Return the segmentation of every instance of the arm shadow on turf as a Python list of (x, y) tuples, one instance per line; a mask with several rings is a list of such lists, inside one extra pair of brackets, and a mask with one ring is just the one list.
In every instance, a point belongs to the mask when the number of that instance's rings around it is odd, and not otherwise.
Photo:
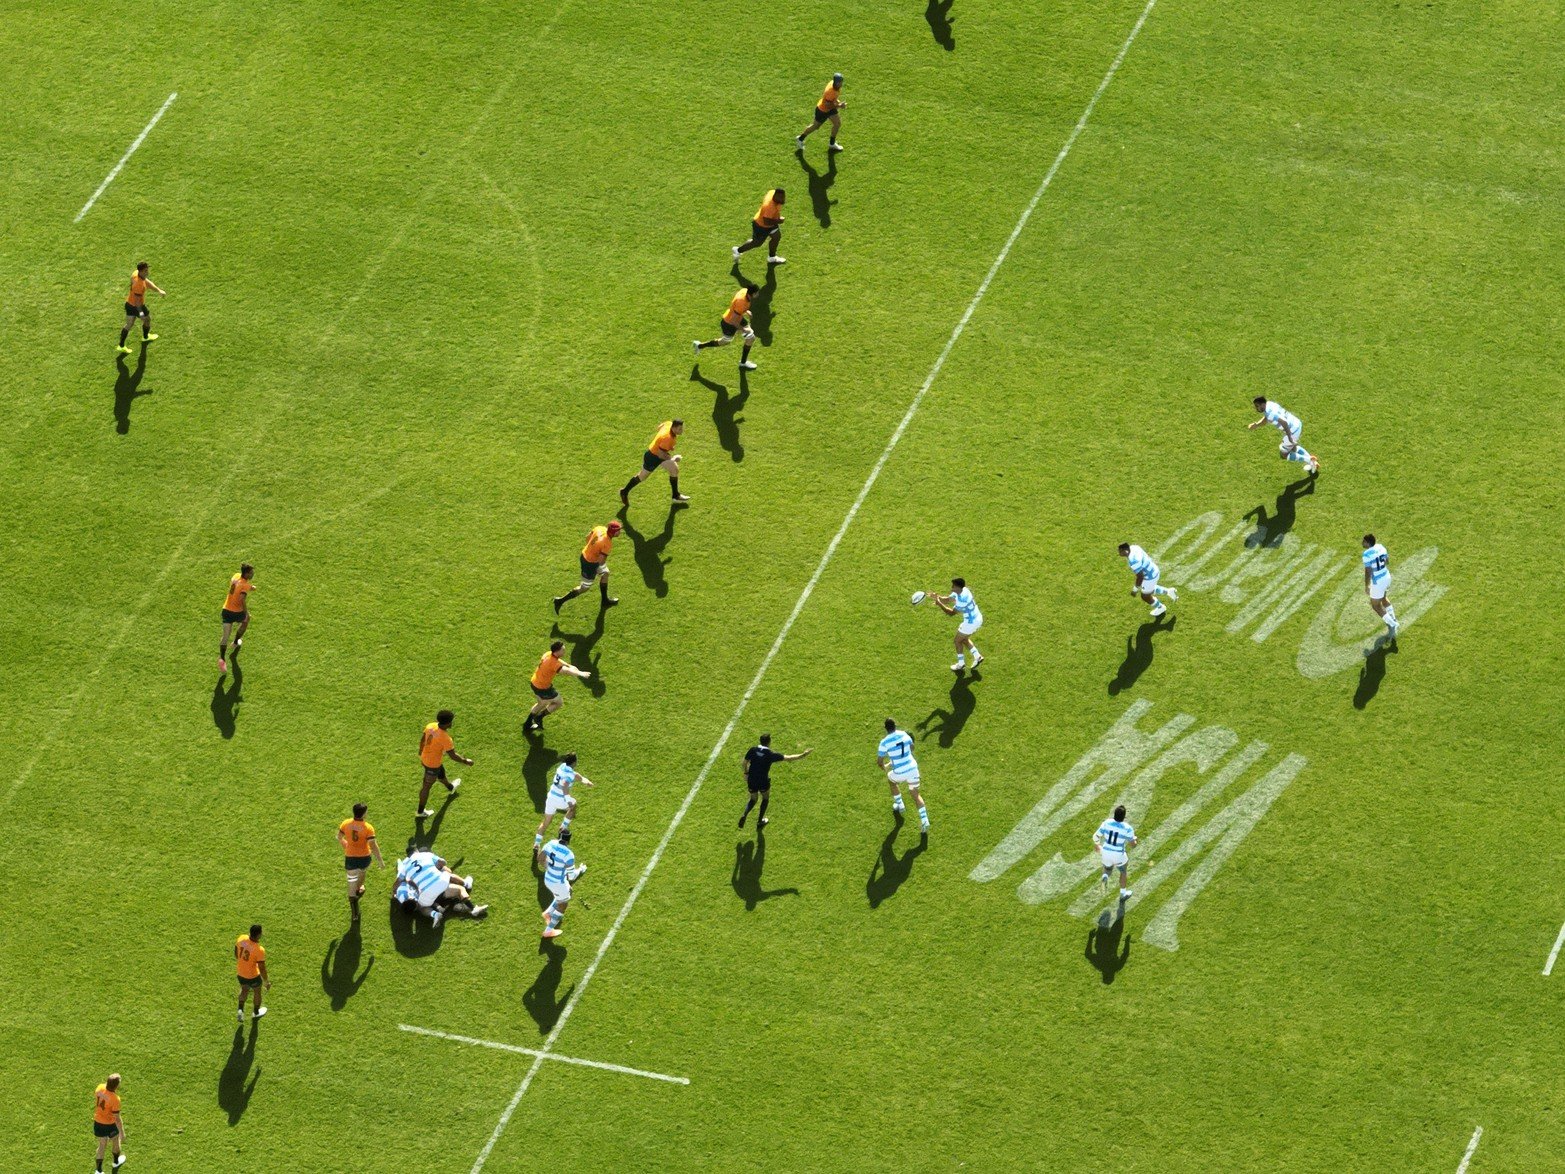
[(1095, 928), (1088, 930), (1084, 955), (1088, 962), (1100, 973), (1102, 984), (1107, 985), (1114, 983), (1117, 974), (1128, 964), (1132, 938), (1126, 933), (1123, 915), (1124, 901), (1120, 902), (1119, 916), (1105, 911)]
[(145, 373), (148, 347), (142, 345), (134, 370), (129, 367), (122, 355), (116, 358), (117, 376), (114, 391), (114, 416), (117, 434), (126, 435), (130, 430), (130, 417), (132, 404), (135, 399), (153, 394), (152, 389), (141, 390), (140, 385)]
[(537, 813), (542, 814), (554, 769), (561, 760), (561, 755), (544, 744), (541, 738), (528, 738), (527, 743), (527, 752), (522, 768), (522, 772), (529, 796)]
[(670, 589), (666, 571), (673, 560), (664, 556), (664, 551), (673, 537), (675, 520), (679, 512), (677, 503), (671, 502), (662, 530), (657, 536), (649, 537), (634, 526), (629, 518), (627, 509), (622, 508), (618, 515), (626, 534), (630, 536), (634, 549), (634, 557), (646, 585), (659, 598), (667, 597)]
[(522, 995), (522, 1003), (537, 1025), (540, 1035), (546, 1035), (553, 1029), (575, 988), (574, 982), (562, 995), (559, 990), (563, 974), (563, 967), (568, 951), (553, 940), (541, 939), (538, 952), (544, 959), (544, 964), (534, 982)]
[(937, 734), (939, 746), (950, 749), (976, 709), (976, 698), (972, 691), (972, 684), (983, 679), (975, 669), (971, 674), (958, 675), (950, 691), (950, 709), (936, 708), (916, 726), (926, 739), (932, 734)]
[(1116, 696), (1133, 685), (1151, 664), (1154, 656), (1153, 636), (1160, 631), (1172, 632), (1175, 626), (1175, 617), (1167, 616), (1141, 624), (1134, 635), (1126, 637), (1126, 655), (1115, 677), (1107, 685), (1109, 696)]
[(1296, 523), (1298, 499), (1315, 493), (1317, 481), (1315, 477), (1306, 477), (1286, 486), (1277, 497), (1269, 516), (1264, 503), (1258, 505), (1244, 515), (1246, 519), (1255, 518), (1257, 530), (1245, 538), (1245, 545), (1251, 548), (1262, 546), (1269, 548), (1277, 548)]
[(1383, 635), (1377, 639), (1373, 648), (1365, 654), (1365, 662), (1361, 669), (1352, 703), (1356, 709), (1364, 710), (1377, 694), (1385, 675), (1387, 654), (1396, 654), (1398, 650), (1395, 639)]
[[(772, 306), (772, 299), (777, 287), (777, 266), (767, 263), (765, 276), (751, 302), (750, 323), (759, 343), (765, 348), (772, 344), (772, 326), (775, 315)], [(743, 275), (738, 262), (734, 262), (730, 272), (741, 285), (747, 280)]]
[(594, 627), (587, 633), (582, 634), (566, 632), (556, 622), (552, 629), (552, 639), (564, 640), (569, 646), (568, 660), (573, 666), (590, 672), (591, 676), (585, 681), (581, 682), (595, 698), (602, 698), (606, 693), (606, 685), (602, 677), (600, 665), (601, 655), (595, 650), (604, 633), (606, 610), (600, 606), (597, 611)]
[(935, 41), (947, 51), (954, 51), (956, 45), (949, 16), (954, 0), (928, 0), (924, 15)]
[(895, 852), (895, 842), (903, 826), (903, 817), (899, 812), (894, 818), (894, 827), (884, 840), (873, 863), (866, 886), (866, 895), (871, 908), (876, 908), (894, 895), (911, 874), (915, 860), (927, 848), (927, 836), (921, 834), (918, 844), (899, 856)]
[(762, 878), (766, 848), (763, 830), (757, 828), (754, 843), (747, 839), (736, 842), (736, 856), (731, 878), (731, 884), (736, 894), (745, 904), (747, 911), (753, 911), (759, 903), (774, 897), (789, 895), (799, 895), (800, 890), (795, 887), (767, 890), (762, 887)]
[(210, 705), (214, 724), (224, 739), (233, 739), (236, 730), (237, 708), (242, 701), (242, 672), (236, 656), (231, 663), (232, 683), (225, 691), (224, 676), (220, 675), (215, 683)]
[(254, 1064), (259, 1022), (251, 1017), (248, 1035), (241, 1024), (233, 1033), (231, 1050), (218, 1079), (217, 1097), (218, 1105), (227, 1114), (229, 1126), (236, 1126), (249, 1105), (261, 1073), (261, 1068), (256, 1067), (252, 1076), (251, 1069)]
[(341, 1011), (352, 996), (357, 993), (367, 979), (375, 961), (373, 953), (362, 973), (358, 972), (363, 946), (359, 923), (355, 921), (344, 934), (329, 945), (321, 965), (321, 981), (323, 990), (330, 999), (332, 1012)]
[(701, 376), (698, 362), (692, 370), (690, 380), (699, 383), (714, 393), (716, 397), (712, 413), (712, 419), (721, 447), (728, 452), (735, 463), (743, 462), (745, 452), (741, 441), (739, 426), (742, 422), (737, 413), (743, 409), (750, 393), (746, 372), (740, 370), (739, 377), (740, 389), (738, 395), (731, 395), (727, 386)]
[(806, 175), (812, 203), (812, 210), (820, 226), (824, 229), (831, 227), (831, 208), (838, 202), (828, 194), (836, 179), (837, 165), (837, 151), (828, 151), (825, 173), (819, 172), (809, 163), (802, 151), (796, 151), (796, 157)]

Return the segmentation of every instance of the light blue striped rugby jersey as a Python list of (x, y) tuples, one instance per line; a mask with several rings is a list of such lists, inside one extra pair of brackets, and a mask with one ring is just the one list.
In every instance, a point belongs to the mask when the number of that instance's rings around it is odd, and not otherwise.
[(1131, 841), (1135, 839), (1134, 829), (1126, 823), (1111, 818), (1105, 820), (1098, 829), (1096, 836), (1102, 848), (1118, 851), (1128, 851)]
[(575, 858), (571, 848), (553, 839), (542, 849), (545, 865), (545, 884), (555, 885), (567, 883), (566, 873), (575, 866)]
[(415, 890), (421, 899), (427, 894), (443, 890), (442, 873), (436, 864), (437, 857), (433, 852), (421, 851), (409, 858), (410, 867), (405, 878), (406, 882)]
[(882, 738), (879, 743), (877, 752), (879, 756), (889, 759), (893, 773), (904, 774), (916, 769), (916, 763), (913, 756), (913, 739), (904, 730), (896, 730)]
[(1364, 567), (1369, 570), (1372, 582), (1379, 583), (1389, 580), (1390, 576), (1388, 566), (1388, 553), (1382, 544), (1377, 543), (1362, 551), (1362, 562)]
[(557, 766), (549, 792), (550, 797), (558, 799), (562, 801), (567, 798), (571, 787), (577, 776), (575, 770), (568, 764), (562, 762)]
[(953, 605), (961, 615), (963, 623), (971, 625), (981, 623), (982, 618), (981, 613), (970, 588), (965, 588), (961, 591), (953, 594), (952, 599)]
[(1131, 544), (1128, 556), (1128, 566), (1132, 573), (1141, 575), (1144, 580), (1156, 579), (1159, 575), (1159, 569), (1157, 565), (1145, 551), (1137, 545)]
[(1275, 402), (1268, 400), (1265, 405), (1264, 416), (1268, 423), (1276, 427), (1286, 435), (1297, 436), (1302, 426), (1300, 419)]

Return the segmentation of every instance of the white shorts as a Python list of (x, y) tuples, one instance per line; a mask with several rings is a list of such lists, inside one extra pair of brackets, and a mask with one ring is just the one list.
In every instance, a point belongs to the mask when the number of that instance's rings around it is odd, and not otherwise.
[(1300, 439), (1302, 435), (1302, 424), (1290, 439), (1287, 435), (1284, 435), (1279, 447), (1280, 454), (1286, 457), (1292, 452), (1300, 446)]
[(1102, 865), (1105, 869), (1112, 868), (1124, 868), (1128, 863), (1128, 855), (1122, 850), (1100, 849)]
[(1389, 576), (1377, 582), (1372, 580), (1368, 588), (1369, 597), (1373, 600), (1380, 600), (1384, 599), (1389, 589), (1391, 582), (1390, 577)]
[(546, 800), (545, 815), (551, 815), (567, 811), (572, 803), (571, 797), (567, 796), (561, 800), (551, 793)]
[(959, 624), (958, 633), (964, 636), (970, 636), (976, 633), (982, 626), (982, 621), (981, 619), (975, 623), (970, 624), (965, 622)]
[(1143, 578), (1139, 588), (1140, 594), (1155, 594), (1155, 589), (1159, 582), (1159, 576), (1155, 575)]
[(916, 769), (904, 774), (890, 773), (888, 777), (892, 783), (905, 785), (911, 789), (917, 789), (920, 785), (920, 776)]
[(556, 900), (567, 901), (571, 898), (572, 892), (571, 887), (568, 881), (546, 882), (546, 886)]

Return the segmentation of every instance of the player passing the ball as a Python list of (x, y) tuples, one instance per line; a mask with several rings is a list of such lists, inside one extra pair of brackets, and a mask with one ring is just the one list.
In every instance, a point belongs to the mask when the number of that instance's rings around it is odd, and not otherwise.
[(736, 335), (742, 338), (740, 370), (754, 371), (758, 365), (748, 359), (756, 337), (750, 323), (750, 311), (754, 295), (759, 292), (759, 287), (747, 282), (733, 295), (730, 305), (720, 319), (720, 337), (706, 341), (695, 340), (693, 346), (698, 359), (702, 349), (727, 346), (732, 343)]
[(1093, 836), (1093, 843), (1099, 849), (1102, 871), (1099, 883), (1106, 888), (1115, 869), (1119, 871), (1119, 897), (1122, 902), (1132, 896), (1132, 890), (1127, 887), (1128, 849), (1137, 845), (1138, 841), (1133, 828), (1125, 822), (1126, 808), (1121, 804), (1114, 808), (1112, 817), (1103, 822)]
[(905, 808), (900, 788), (905, 787), (917, 807), (922, 831), (927, 834), (930, 827), (926, 804), (921, 792), (921, 781), (918, 766), (913, 754), (913, 738), (906, 732), (898, 728), (894, 719), (887, 717), (884, 723), (886, 734), (879, 742), (877, 750), (877, 762), (884, 771), (893, 798), (892, 809), (895, 816), (900, 817)]
[(444, 761), (446, 757), (467, 766), (473, 765), (474, 760), (457, 753), (450, 730), (454, 720), (454, 712), (445, 708), (437, 713), (436, 720), (425, 726), (420, 739), (420, 758), (423, 774), (415, 819), (430, 818), (434, 813), (427, 808), (428, 797), (434, 783), (439, 782), (454, 796), (461, 784), (461, 778), (448, 779)]
[(563, 701), (554, 685), (555, 677), (562, 672), (585, 681), (591, 677), (590, 671), (580, 669), (566, 662), (562, 655), (565, 647), (564, 640), (555, 640), (541, 657), (537, 668), (530, 679), (530, 685), (536, 700), (523, 724), (523, 733), (541, 730), (544, 717), (563, 707)]
[(221, 625), (219, 669), (221, 675), (227, 672), (227, 659), (230, 634), (233, 634), (233, 646), (236, 659), (248, 626), (248, 595), (255, 589), (253, 584), (254, 566), (245, 562), (231, 578), (221, 612)]
[(840, 95), (843, 84), (843, 75), (835, 72), (812, 112), (812, 124), (795, 137), (796, 150), (803, 152), (805, 145), (805, 140), (823, 124), (829, 121), (831, 125), (829, 152), (838, 152), (844, 149), (837, 141), (841, 126), (840, 112), (847, 105)]
[(983, 618), (972, 592), (962, 578), (954, 578), (951, 583), (952, 589), (949, 595), (932, 594), (933, 602), (947, 615), (960, 617), (958, 629), (953, 641), (958, 656), (951, 670), (960, 673), (965, 669), (964, 654), (971, 654), (971, 668), (975, 671), (985, 659), (974, 644), (972, 638), (983, 624)]
[(661, 424), (643, 455), (641, 470), (628, 481), (620, 491), (620, 497), (623, 505), (629, 507), (629, 493), (640, 483), (661, 467), (668, 473), (672, 499), (675, 504), (686, 504), (690, 499), (679, 491), (679, 480), (681, 457), (673, 451), (684, 430), (684, 422), (680, 419), (672, 419)]
[(130, 286), (125, 305), (125, 322), (116, 352), (125, 355), (131, 354), (131, 348), (126, 344), (129, 333), (136, 321), (140, 320), (143, 331), (143, 344), (159, 339), (158, 335), (150, 332), (150, 314), (145, 301), (146, 291), (150, 289), (164, 297), (167, 293), (151, 281), (149, 274), (149, 262), (139, 261), (131, 276)]
[(1160, 596), (1165, 596), (1171, 601), (1177, 601), (1178, 593), (1176, 589), (1159, 584), (1159, 568), (1153, 559), (1138, 545), (1123, 542), (1118, 545), (1118, 553), (1126, 559), (1130, 570), (1135, 576), (1132, 593), (1151, 605), (1150, 618), (1157, 619), (1166, 613), (1167, 609)]
[(564, 603), (590, 590), (594, 582), (599, 586), (601, 607), (606, 608), (616, 605), (620, 600), (609, 596), (608, 589), (609, 570), (607, 560), (612, 547), (612, 540), (622, 532), (623, 526), (618, 520), (611, 520), (605, 525), (600, 525), (592, 528), (580, 553), (581, 583), (561, 597), (555, 597), (552, 602), (556, 616)]

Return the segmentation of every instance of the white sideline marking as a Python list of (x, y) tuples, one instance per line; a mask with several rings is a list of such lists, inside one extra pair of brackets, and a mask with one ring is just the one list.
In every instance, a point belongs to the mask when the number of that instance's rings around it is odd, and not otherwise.
[(74, 218), (73, 222), (78, 224), (116, 177), (177, 97), (177, 90), (169, 96), (88, 200)]
[(1555, 941), (1542, 973), (1546, 977), (1550, 976), (1553, 968), (1561, 952), (1562, 947), (1565, 943), (1565, 924), (1562, 924), (1561, 930)]
[(1088, 122), (1094, 108), (1113, 79), (1157, 2), (1149, 0), (1001, 249), (868, 476), (728, 722), (607, 933), (529, 1069), (475, 1161), (471, 1174), (480, 1173), (520, 1102), (592, 980), (603, 959), (679, 827), (797, 619), (807, 603), (844, 536), (897, 446), (1000, 268)]
[(1479, 1144), (1483, 1131), (1482, 1126), (1478, 1126), (1475, 1130), (1468, 1145), (1457, 1171), (1457, 1174), (1466, 1174), (1470, 1162)]
[(689, 1085), (688, 1078), (653, 1072), (615, 1064), (543, 1052), (539, 1050), (404, 1024), (399, 1024), (400, 1031), (476, 1046), (505, 1051), (568, 1064), (605, 1070), (628, 1075), (633, 1075), (675, 1084)]

